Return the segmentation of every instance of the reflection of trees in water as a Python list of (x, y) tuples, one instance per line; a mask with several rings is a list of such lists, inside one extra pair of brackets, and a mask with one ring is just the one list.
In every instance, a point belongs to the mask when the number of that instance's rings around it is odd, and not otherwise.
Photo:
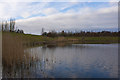
[(78, 45), (80, 44), (76, 45), (78, 44), (73, 45), (75, 44), (69, 44), (61, 43), (63, 44), (51, 45), (43, 46), (42, 49), (45, 50), (49, 48), (49, 49), (54, 50), (57, 48), (75, 48), (76, 49), (81, 48), (79, 49), (84, 48), (92, 48), (92, 46), (87, 46), (86, 44), (86, 46), (83, 44)]

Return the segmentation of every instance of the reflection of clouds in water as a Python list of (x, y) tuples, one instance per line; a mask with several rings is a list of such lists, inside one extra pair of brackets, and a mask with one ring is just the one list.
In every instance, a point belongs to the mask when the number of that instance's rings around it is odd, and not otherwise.
[[(42, 60), (41, 62), (41, 66), (44, 70), (44, 71), (48, 76), (59, 77), (99, 77), (110, 77), (112, 78), (117, 77), (118, 66), (118, 48), (117, 44), (86, 44), (78, 45), (80, 44), (75, 44), (73, 45), (64, 47), (48, 48), (39, 47), (28, 49), (28, 52), (29, 50), (31, 54), (37, 57), (38, 57), (38, 59)], [(39, 64), (38, 66), (40, 67)], [(88, 73), (90, 74), (87, 74)]]

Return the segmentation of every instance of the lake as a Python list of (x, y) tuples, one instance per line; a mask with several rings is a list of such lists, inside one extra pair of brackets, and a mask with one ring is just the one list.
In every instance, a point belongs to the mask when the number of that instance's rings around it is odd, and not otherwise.
[(15, 77), (34, 78), (117, 78), (118, 76), (118, 44), (74, 44), (70, 45), (52, 46), (43, 46), (28, 48), (24, 51), (30, 54), (28, 55), (31, 55), (33, 59), (35, 59), (29, 66), (29, 68), (24, 65), (19, 69), (11, 70), (11, 75)]

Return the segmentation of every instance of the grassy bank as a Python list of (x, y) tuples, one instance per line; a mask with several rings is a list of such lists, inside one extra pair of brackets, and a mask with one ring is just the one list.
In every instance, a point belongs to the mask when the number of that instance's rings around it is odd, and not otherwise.
[(55, 44), (66, 43), (70, 44), (74, 43), (79, 44), (105, 44), (116, 43), (120, 43), (118, 41), (118, 37), (108, 37), (110, 36), (106, 37), (57, 37), (51, 38), (53, 37), (47, 37), (39, 35), (24, 34), (15, 33), (11, 32), (13, 33), (7, 32), (3, 32), (3, 34), (8, 34), (15, 37), (15, 36), (20, 38), (22, 41), (24, 45), (31, 46), (41, 45), (50, 44)]

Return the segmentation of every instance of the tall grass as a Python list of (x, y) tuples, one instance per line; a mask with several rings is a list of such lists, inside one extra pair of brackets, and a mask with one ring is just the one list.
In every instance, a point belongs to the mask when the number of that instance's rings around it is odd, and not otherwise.
[(2, 35), (2, 59), (3, 73), (3, 77), (5, 77), (6, 76), (12, 78), (10, 77), (15, 77), (13, 76), (8, 75), (11, 73), (11, 70), (18, 69), (20, 69), (23, 65), (29, 67), (30, 62), (33, 60), (31, 56), (27, 53), (26, 54), (24, 50), (27, 49), (23, 46), (23, 42), (21, 38), (17, 36), (13, 36), (13, 35), (6, 32), (5, 31)]

